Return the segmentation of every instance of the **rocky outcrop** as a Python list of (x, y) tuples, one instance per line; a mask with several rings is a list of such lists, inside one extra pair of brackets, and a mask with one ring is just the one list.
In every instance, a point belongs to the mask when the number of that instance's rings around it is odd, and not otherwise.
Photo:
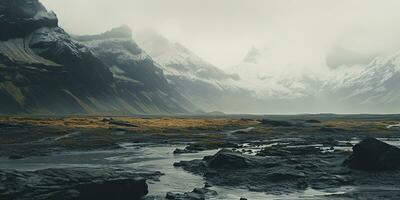
[(291, 155), (290, 152), (283, 156), (278, 155), (270, 157), (256, 156), (242, 154), (235, 151), (227, 150), (222, 150), (212, 156), (206, 156), (201, 160), (183, 161), (173, 164), (177, 167), (181, 167), (186, 170), (196, 174), (203, 175), (206, 180), (212, 185), (242, 187), (253, 191), (266, 192), (272, 194), (284, 194), (301, 191), (307, 188), (324, 189), (336, 187), (348, 184), (352, 182), (352, 177), (346, 176), (346, 169), (335, 165), (340, 158), (333, 155), (328, 157), (324, 157), (319, 154), (308, 154), (308, 152), (304, 152), (300, 155)]
[(53, 12), (49, 12), (39, 3), (35, 0), (2, 0), (0, 3), (0, 26), (2, 30), (0, 33), (0, 40), (6, 40), (19, 37), (23, 37), (29, 34), (33, 31), (39, 28), (44, 27), (56, 27), (58, 24), (58, 20), (56, 16)]
[(217, 194), (217, 192), (216, 191), (205, 188), (195, 188), (192, 192), (180, 193), (175, 193), (169, 192), (167, 193), (165, 198), (169, 200), (204, 200), (208, 197), (216, 196)]
[(241, 169), (250, 167), (252, 164), (252, 160), (248, 159), (245, 157), (235, 152), (228, 150), (225, 149), (220, 151), (216, 154), (214, 156), (205, 158), (209, 167), (211, 168), (222, 169)]
[(368, 138), (353, 146), (353, 154), (349, 158), (344, 161), (344, 165), (354, 169), (365, 170), (396, 170), (400, 169), (400, 149), (396, 147), (383, 142), (374, 138)]
[(30, 199), (41, 200), (51, 200), (55, 199), (62, 200), (86, 200), (90, 199), (107, 200), (111, 199), (126, 200), (131, 200), (140, 199), (148, 193), (148, 187), (144, 178), (141, 178), (138, 174), (130, 173), (124, 173), (106, 169), (47, 169), (33, 172), (26, 172), (6, 170), (0, 171), (0, 199), (5, 200), (26, 200)]

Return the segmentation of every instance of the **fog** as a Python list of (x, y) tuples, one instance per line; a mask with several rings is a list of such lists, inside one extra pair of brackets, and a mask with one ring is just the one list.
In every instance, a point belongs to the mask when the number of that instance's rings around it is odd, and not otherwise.
[(337, 48), (346, 50), (364, 58), (373, 55), (392, 52), (400, 49), (400, 14), (397, 10), (400, 6), (400, 1), (394, 0), (324, 0), (253, 0), (249, 1), (243, 0), (129, 0), (41, 0), (45, 5), (58, 14), (61, 26), (71, 33), (80, 34), (98, 33), (125, 23), (135, 30), (151, 28), (170, 39), (181, 43), (206, 60), (221, 68), (228, 68), (241, 62), (252, 46), (268, 50), (274, 56), (274, 60), (288, 59), (293, 64), (315, 66), (315, 69), (326, 66), (327, 54), (332, 63), (342, 63), (344, 57), (353, 56), (332, 54)]

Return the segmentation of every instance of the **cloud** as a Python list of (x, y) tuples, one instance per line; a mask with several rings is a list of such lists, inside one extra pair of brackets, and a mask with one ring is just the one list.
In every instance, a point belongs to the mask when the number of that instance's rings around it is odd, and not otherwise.
[(260, 0), (114, 0), (41, 0), (47, 7), (57, 12), (62, 26), (71, 33), (80, 34), (98, 33), (125, 23), (135, 29), (151, 28), (171, 39), (180, 42), (210, 62), (222, 68), (227, 68), (242, 61), (247, 53), (254, 45), (261, 48), (265, 48), (275, 56), (274, 60), (284, 59), (286, 63), (302, 66), (307, 65), (315, 65), (314, 70), (325, 65), (328, 53), (338, 46), (358, 54), (372, 55), (397, 51), (400, 47), (400, 14), (397, 10), (400, 6), (400, 1), (395, 0)]

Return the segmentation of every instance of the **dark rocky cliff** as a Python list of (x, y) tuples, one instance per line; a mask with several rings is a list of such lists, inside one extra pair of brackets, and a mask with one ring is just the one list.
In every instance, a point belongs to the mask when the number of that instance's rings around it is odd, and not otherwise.
[[(38, 0), (2, 0), (0, 6), (0, 114), (119, 114), (166, 114), (187, 113), (187, 109), (180, 105), (190, 104), (182, 98), (174, 98), (177, 93), (167, 93), (174, 90), (161, 90), (165, 93), (143, 93), (143, 90), (138, 89), (138, 83), (127, 81), (123, 81), (112, 72), (113, 61), (107, 62), (93, 53), (92, 49), (70, 37), (65, 31), (58, 26), (58, 20), (55, 14), (46, 10)], [(147, 76), (149, 73), (144, 73), (136, 68), (132, 68), (131, 74), (142, 77), (147, 80), (142, 87), (153, 84), (165, 87), (166, 83), (162, 77)], [(144, 70), (152, 72), (153, 69), (144, 63), (139, 63)]]

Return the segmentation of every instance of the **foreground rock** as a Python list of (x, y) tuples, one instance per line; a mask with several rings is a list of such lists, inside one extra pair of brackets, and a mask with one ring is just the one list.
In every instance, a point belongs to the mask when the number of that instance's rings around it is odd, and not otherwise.
[(362, 141), (358, 144), (353, 147), (353, 154), (343, 163), (344, 165), (354, 169), (365, 170), (395, 170), (400, 169), (400, 149), (396, 147), (383, 142), (374, 138), (369, 138)]
[(134, 200), (139, 199), (148, 193), (148, 187), (143, 176), (150, 176), (150, 174), (142, 174), (130, 173), (112, 170), (98, 169), (48, 169), (32, 172), (8, 171), (0, 171), (0, 199), (5, 200), (28, 200), (32, 199), (39, 200), (86, 200), (90, 199), (103, 200), (115, 199), (122, 200)]
[(266, 157), (246, 155), (233, 151), (224, 149), (212, 156), (205, 156), (202, 160), (182, 161), (174, 165), (196, 174), (203, 175), (207, 181), (214, 185), (240, 187), (244, 187), (253, 191), (266, 192), (272, 194), (286, 194), (292, 192), (301, 191), (309, 187), (316, 189), (324, 189), (336, 187), (348, 184), (353, 180), (346, 175), (346, 169), (340, 166), (335, 166), (334, 163), (339, 161), (339, 157), (331, 156), (325, 159), (330, 162), (327, 162), (322, 160), (314, 154), (306, 155), (296, 155), (289, 157), (281, 157), (277, 156), (271, 157)]
[(216, 191), (205, 188), (196, 188), (191, 192), (187, 192), (182, 194), (180, 193), (175, 193), (169, 192), (167, 193), (165, 198), (169, 200), (203, 200), (207, 198), (207, 197), (216, 196), (217, 194), (217, 192)]

